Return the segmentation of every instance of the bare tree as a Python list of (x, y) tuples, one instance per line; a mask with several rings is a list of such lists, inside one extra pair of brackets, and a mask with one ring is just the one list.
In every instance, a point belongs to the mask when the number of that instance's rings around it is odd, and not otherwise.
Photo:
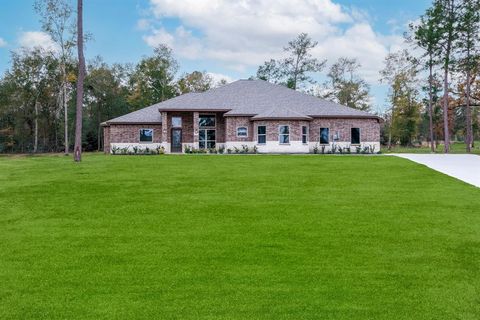
[(76, 121), (75, 136), (74, 157), (74, 161), (79, 162), (81, 161), (82, 142), (83, 101), (83, 87), (85, 75), (85, 61), (83, 49), (83, 44), (84, 40), (83, 35), (83, 0), (77, 0), (77, 46), (79, 66), (78, 69), (77, 90), (76, 105)]

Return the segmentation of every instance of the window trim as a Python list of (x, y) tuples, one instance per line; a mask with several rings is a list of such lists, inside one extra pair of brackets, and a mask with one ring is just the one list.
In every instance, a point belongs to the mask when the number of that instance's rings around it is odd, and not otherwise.
[[(353, 145), (357, 146), (361, 145), (361, 128), (357, 127), (351, 127), (350, 132), (350, 141), (351, 145)], [(354, 129), (358, 129), (358, 143), (353, 143), (352, 138), (353, 138), (352, 131)]]
[[(248, 127), (246, 126), (239, 126), (237, 127), (236, 128), (236, 137), (239, 138), (248, 138), (249, 134), (248, 136)], [(239, 131), (238, 130), (242, 128), (244, 128), (246, 131), (246, 135), (239, 135)]]
[[(181, 116), (172, 116), (171, 119), (171, 128), (182, 128), (183, 126), (183, 120)], [(180, 120), (180, 126), (174, 126), (173, 121), (174, 118), (179, 118)]]
[[(256, 129), (257, 137), (257, 144), (260, 145), (266, 145), (267, 139), (267, 126), (265, 125), (257, 125), (257, 131)], [(259, 127), (264, 127), (265, 129), (265, 133), (263, 134), (259, 134), (258, 132)], [(258, 138), (259, 136), (263, 136), (265, 137), (265, 141), (264, 143), (260, 143)]]
[[(301, 126), (302, 134), (301, 136), (302, 142), (303, 145), (307, 145), (309, 142), (309, 127), (305, 125), (303, 125)], [(303, 132), (303, 128), (306, 128), (306, 132), (304, 134)], [(304, 143), (304, 139), (305, 137), (305, 141)]]
[[(199, 130), (201, 128), (205, 129), (206, 128), (214, 128), (216, 129), (217, 120), (217, 116), (216, 113), (201, 113), (203, 114), (199, 114), (198, 119), (198, 126)], [(205, 127), (200, 126), (200, 118), (203, 116), (213, 116), (215, 118), (215, 122), (214, 126), (203, 126)]]
[[(290, 145), (290, 125), (279, 125), (278, 128), (278, 141), (280, 145)], [(288, 142), (286, 143), (282, 143), (280, 137), (285, 135), (288, 136)], [(287, 127), (288, 129), (288, 134), (282, 134), (280, 130), (281, 130), (281, 127)]]
[[(149, 143), (153, 143), (154, 139), (154, 132), (153, 128), (140, 128), (139, 131), (139, 143), (143, 143), (147, 144)], [(152, 134), (152, 138), (151, 141), (142, 141), (141, 138), (141, 131), (143, 130), (151, 130)]]
[[(320, 145), (329, 145), (330, 143), (330, 128), (328, 127), (321, 127), (319, 130), (319, 141)], [(322, 129), (326, 129), (328, 130), (327, 139), (327, 143), (322, 143), (321, 140), (321, 133)]]

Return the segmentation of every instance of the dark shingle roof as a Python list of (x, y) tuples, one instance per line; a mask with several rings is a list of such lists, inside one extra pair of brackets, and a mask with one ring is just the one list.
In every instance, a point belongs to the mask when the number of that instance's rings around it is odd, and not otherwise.
[(288, 119), (310, 119), (314, 117), (337, 117), (360, 118), (379, 118), (369, 113), (344, 106), (281, 86), (260, 80), (239, 80), (232, 83), (201, 93), (193, 93), (185, 94), (108, 121), (106, 123), (156, 123), (161, 122), (160, 111), (180, 110), (191, 111), (197, 110), (202, 111), (226, 111), (225, 116), (248, 115), (256, 119), (273, 119), (277, 118)]

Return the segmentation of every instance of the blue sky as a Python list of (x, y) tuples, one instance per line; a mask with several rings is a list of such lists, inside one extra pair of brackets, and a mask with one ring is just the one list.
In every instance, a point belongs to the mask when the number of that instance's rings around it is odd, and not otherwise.
[[(387, 89), (378, 83), (377, 78), (385, 53), (403, 48), (402, 35), (408, 23), (418, 18), (430, 4), (430, 0), (404, 0), (400, 1), (372, 0), (224, 0), (84, 0), (84, 28), (93, 34), (94, 40), (87, 44), (86, 59), (100, 55), (108, 62), (137, 62), (142, 56), (151, 54), (154, 46), (160, 43), (166, 43), (172, 47), (181, 66), (181, 72), (199, 70), (211, 72), (217, 78), (225, 77), (231, 80), (248, 77), (254, 74), (258, 65), (271, 57), (278, 58), (282, 56), (282, 47), (299, 32), (307, 32), (320, 43), (314, 54), (320, 58), (327, 58), (331, 64), (340, 56), (356, 57), (362, 65), (361, 75), (371, 84), (375, 109), (384, 109)], [(0, 0), (0, 72), (4, 72), (9, 66), (10, 52), (22, 46), (37, 44), (48, 46), (48, 38), (41, 34), (38, 19), (33, 9), (33, 0)]]

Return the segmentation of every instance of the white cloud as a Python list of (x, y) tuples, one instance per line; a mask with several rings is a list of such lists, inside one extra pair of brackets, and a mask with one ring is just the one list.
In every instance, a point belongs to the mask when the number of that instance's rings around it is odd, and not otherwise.
[(228, 84), (229, 83), (233, 82), (235, 79), (227, 75), (219, 73), (207, 72), (208, 75), (213, 79), (214, 83), (218, 83), (222, 80), (226, 80)]
[(39, 31), (25, 31), (27, 32), (22, 32), (18, 40), (19, 44), (22, 48), (28, 49), (41, 48), (48, 51), (54, 51), (58, 50), (58, 47), (53, 41), (49, 35), (43, 32)]
[(2, 38), (0, 36), (0, 49), (2, 47), (6, 47), (7, 46), (7, 42)]
[(267, 0), (150, 0), (152, 17), (159, 20), (166, 18), (178, 18), (182, 25), (171, 32), (163, 27), (152, 29), (144, 38), (144, 42), (153, 47), (163, 42), (172, 47), (178, 56), (189, 59), (205, 59), (212, 60), (238, 72), (243, 72), (248, 69), (259, 65), (271, 58), (280, 58), (283, 54), (282, 49), (288, 41), (294, 38), (301, 32), (306, 32), (319, 43), (315, 51), (315, 57), (329, 59), (330, 64), (341, 56), (356, 57), (362, 65), (362, 75), (371, 83), (377, 83), (378, 73), (382, 66), (383, 57), (391, 50), (402, 45), (402, 37), (398, 35), (384, 35), (376, 33), (368, 22), (368, 14), (358, 9), (342, 7), (331, 0), (278, 0), (274, 2)]

